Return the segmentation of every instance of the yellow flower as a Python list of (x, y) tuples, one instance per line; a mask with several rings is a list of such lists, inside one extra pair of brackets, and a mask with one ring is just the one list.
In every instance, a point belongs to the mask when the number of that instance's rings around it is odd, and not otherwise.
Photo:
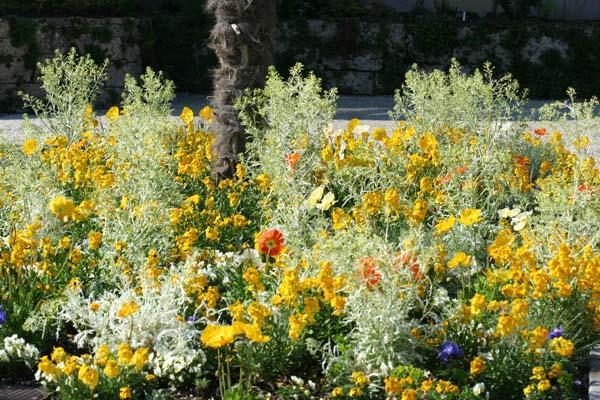
[(126, 387), (121, 387), (119, 390), (119, 399), (122, 400), (127, 400), (131, 399), (132, 395), (132, 392), (130, 387), (128, 386)]
[(448, 262), (448, 267), (451, 268), (455, 268), (459, 266), (463, 266), (465, 267), (470, 265), (471, 263), (471, 257), (465, 253), (463, 252), (457, 252)]
[(61, 347), (55, 347), (52, 352), (51, 357), (52, 361), (58, 364), (62, 362), (67, 358), (67, 354), (65, 350)]
[(96, 351), (95, 356), (95, 363), (98, 365), (103, 366), (107, 363), (109, 358), (111, 354), (110, 348), (106, 345), (100, 345)]
[(391, 394), (399, 394), (402, 390), (402, 382), (400, 378), (396, 377), (386, 377), (385, 380), (385, 389), (386, 393)]
[(352, 387), (354, 388), (351, 388), (348, 394), (351, 397), (360, 397), (362, 394), (363, 393), (361, 388), (357, 387)]
[(352, 373), (352, 380), (355, 385), (360, 387), (365, 386), (369, 383), (369, 379), (364, 372), (360, 371), (356, 371)]
[(265, 192), (269, 190), (270, 184), (270, 179), (268, 175), (266, 174), (261, 174), (257, 176), (256, 175), (255, 182), (256, 184), (259, 188), (260, 189)]
[(133, 352), (130, 346), (126, 343), (123, 343), (118, 346), (117, 355), (118, 353), (118, 361), (119, 365), (129, 365), (133, 356)]
[(405, 389), (402, 393), (402, 395), (401, 400), (417, 400), (417, 394), (415, 390), (413, 389)]
[(87, 365), (83, 365), (79, 370), (78, 375), (79, 380), (88, 387), (92, 392), (98, 384), (99, 380), (99, 374), (97, 369), (93, 367)]
[(574, 350), (574, 343), (569, 340), (562, 337), (558, 337), (551, 340), (549, 345), (549, 349), (554, 352), (564, 357), (570, 357)]
[(61, 195), (54, 198), (50, 201), (49, 206), (51, 212), (58, 218), (62, 221), (66, 222), (72, 218), (75, 207), (73, 201)]
[(342, 387), (336, 387), (332, 390), (331, 395), (333, 397), (341, 397), (344, 395), (344, 391)]
[(119, 376), (120, 370), (116, 360), (108, 360), (103, 370), (106, 377), (110, 378), (108, 379), (113, 379)]
[(459, 222), (464, 225), (471, 225), (476, 223), (482, 220), (481, 214), (481, 210), (477, 209), (473, 209), (469, 208), (462, 211), (461, 216), (460, 214)]
[(471, 299), (471, 304), (470, 308), (471, 314), (476, 316), (478, 315), (486, 309), (486, 297), (478, 293), (476, 293)]
[(440, 220), (435, 226), (435, 235), (439, 235), (448, 231), (455, 225), (456, 218), (454, 216), (450, 216), (450, 217)]
[(43, 356), (38, 364), (38, 371), (42, 372), (45, 376), (53, 377), (57, 376), (60, 372), (60, 371), (56, 366), (48, 357), (49, 356)]
[(105, 116), (109, 121), (113, 121), (119, 118), (119, 116), (120, 112), (118, 107), (114, 106), (110, 108), (105, 115)]
[(205, 106), (201, 111), (200, 109), (199, 115), (202, 119), (209, 123), (211, 123), (213, 119), (213, 109), (209, 106)]
[(476, 357), (471, 361), (470, 366), (470, 374), (474, 376), (476, 376), (482, 373), (485, 369), (485, 360), (480, 357)]
[(540, 392), (543, 392), (548, 390), (551, 388), (551, 384), (549, 380), (545, 379), (538, 383), (537, 388)]
[(62, 369), (62, 371), (65, 375), (70, 376), (76, 372), (77, 372), (80, 367), (80, 360), (78, 357), (74, 356), (70, 356), (64, 363)]
[(499, 318), (496, 330), (498, 334), (502, 336), (506, 336), (511, 334), (515, 329), (516, 325), (516, 323), (513, 317), (509, 315), (501, 315)]
[(137, 372), (141, 371), (142, 369), (146, 364), (148, 360), (149, 349), (147, 348), (140, 348), (135, 351), (135, 352), (132, 357), (130, 363), (134, 367)]
[(193, 124), (194, 120), (194, 114), (192, 110), (188, 107), (184, 107), (180, 116), (180, 120), (186, 124), (186, 125), (190, 125)]
[(335, 230), (340, 230), (345, 228), (349, 225), (351, 221), (351, 217), (345, 213), (343, 209), (341, 208), (334, 208), (332, 212), (332, 228)]
[(135, 301), (131, 300), (123, 304), (117, 312), (116, 315), (119, 318), (125, 318), (139, 311), (140, 307)]
[(22, 146), (22, 150), (25, 155), (28, 156), (34, 154), (37, 149), (38, 144), (36, 140), (34, 139), (28, 139), (26, 140), (25, 140)]
[(543, 366), (537, 366), (533, 368), (532, 372), (531, 379), (536, 380), (542, 380), (546, 379), (546, 372)]
[(207, 325), (203, 332), (201, 336), (201, 341), (204, 346), (212, 348), (220, 348), (228, 345), (232, 343), (235, 339), (236, 333), (233, 327), (229, 325)]
[(205, 232), (205, 236), (208, 240), (212, 241), (216, 241), (219, 240), (219, 230), (215, 228), (210, 226), (206, 228)]
[(103, 236), (101, 232), (92, 231), (88, 233), (88, 244), (90, 248), (95, 250), (101, 247), (102, 241)]

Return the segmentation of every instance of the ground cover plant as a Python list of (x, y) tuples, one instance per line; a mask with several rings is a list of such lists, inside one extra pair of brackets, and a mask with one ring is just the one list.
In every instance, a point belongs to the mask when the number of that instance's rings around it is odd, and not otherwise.
[(391, 132), (352, 120), (343, 130), (332, 129), (336, 92), (322, 90), (318, 79), (295, 66), (286, 80), (272, 69), (264, 89), (247, 92), (236, 105), (250, 140), (234, 179), (211, 181), (212, 109), (184, 109), (177, 120), (170, 118), (173, 84), (149, 69), (140, 79), (126, 78), (123, 101), (99, 118), (91, 106), (107, 68), (72, 52), (40, 65), (47, 100), (25, 97), (42, 124), (29, 123), (22, 144), (6, 139), (0, 143), (0, 366), (16, 376), (29, 369), (56, 399), (162, 399), (191, 394), (199, 398), (250, 399), (266, 398), (447, 399), (573, 399), (585, 396), (587, 355), (600, 330), (599, 171), (587, 134), (597, 128), (596, 99), (578, 103), (570, 90), (570, 100), (538, 110), (547, 122), (530, 127), (519, 114), (524, 97), (511, 77), (494, 79), (491, 66), (466, 76), (455, 63), (448, 73), (410, 70), (391, 114), (397, 125)]

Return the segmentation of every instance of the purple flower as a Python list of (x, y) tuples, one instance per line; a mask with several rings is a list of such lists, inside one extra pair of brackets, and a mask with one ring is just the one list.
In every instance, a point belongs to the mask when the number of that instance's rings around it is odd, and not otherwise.
[(551, 340), (563, 336), (564, 331), (562, 326), (559, 326), (559, 327), (552, 330), (548, 335), (548, 339)]
[(464, 352), (456, 342), (450, 341), (445, 341), (440, 347), (438, 356), (441, 362), (444, 363), (448, 362), (451, 358), (459, 358), (463, 356)]
[(192, 315), (188, 317), (188, 322), (193, 324), (194, 323), (199, 319), (194, 315)]
[(2, 305), (0, 303), (0, 325), (2, 325), (6, 323), (7, 319), (7, 313)]
[(579, 388), (583, 386), (583, 382), (581, 380), (577, 379), (574, 382), (575, 387)]

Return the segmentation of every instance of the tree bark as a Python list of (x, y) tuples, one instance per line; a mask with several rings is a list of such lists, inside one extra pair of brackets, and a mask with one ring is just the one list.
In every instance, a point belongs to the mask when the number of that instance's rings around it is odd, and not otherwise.
[(215, 52), (219, 63), (218, 67), (214, 72), (214, 88), (213, 97), (214, 119), (212, 128), (216, 135), (213, 147), (213, 152), (216, 158), (213, 164), (213, 177), (217, 182), (223, 179), (232, 177), (235, 172), (235, 166), (238, 161), (238, 155), (245, 150), (246, 136), (234, 106), (236, 99), (242, 95), (244, 89), (263, 87), (268, 68), (272, 63), (272, 36), (277, 22), (276, 9), (276, 0), (208, 0), (207, 11), (214, 14), (216, 23), (211, 33), (210, 46)]

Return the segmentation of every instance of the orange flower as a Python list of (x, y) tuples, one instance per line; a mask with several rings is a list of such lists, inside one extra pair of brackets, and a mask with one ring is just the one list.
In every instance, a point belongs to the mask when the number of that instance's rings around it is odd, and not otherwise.
[(534, 129), (533, 133), (538, 136), (545, 136), (547, 133), (547, 129), (545, 128), (538, 128)]
[(298, 162), (301, 156), (302, 155), (298, 152), (294, 152), (285, 156), (287, 166), (293, 171), (297, 170), (296, 169), (296, 165)]
[(467, 172), (468, 168), (467, 166), (461, 166), (457, 168), (456, 171), (459, 174), (463, 174)]
[(522, 155), (515, 155), (517, 156), (513, 156), (513, 160), (520, 166), (522, 167), (526, 167), (529, 163), (529, 159), (526, 157)]
[(416, 281), (423, 279), (424, 276), (421, 271), (418, 261), (417, 257), (413, 254), (405, 252), (400, 252), (393, 261), (392, 264), (395, 269), (407, 269), (411, 271), (413, 275), (413, 279)]
[(447, 174), (440, 178), (438, 178), (441, 185), (449, 183), (452, 179), (452, 175), (451, 174)]
[(366, 257), (358, 259), (359, 263), (358, 268), (363, 280), (371, 290), (375, 286), (381, 281), (382, 277), (381, 273), (377, 270), (376, 260), (372, 257)]
[(578, 187), (578, 191), (582, 193), (594, 193), (595, 191), (593, 187), (588, 186), (584, 184), (580, 184)]
[(282, 251), (284, 246), (284, 238), (282, 233), (278, 229), (273, 228), (266, 231), (260, 234), (257, 241), (257, 249), (260, 253), (265, 254), (269, 256), (275, 257), (279, 255)]

